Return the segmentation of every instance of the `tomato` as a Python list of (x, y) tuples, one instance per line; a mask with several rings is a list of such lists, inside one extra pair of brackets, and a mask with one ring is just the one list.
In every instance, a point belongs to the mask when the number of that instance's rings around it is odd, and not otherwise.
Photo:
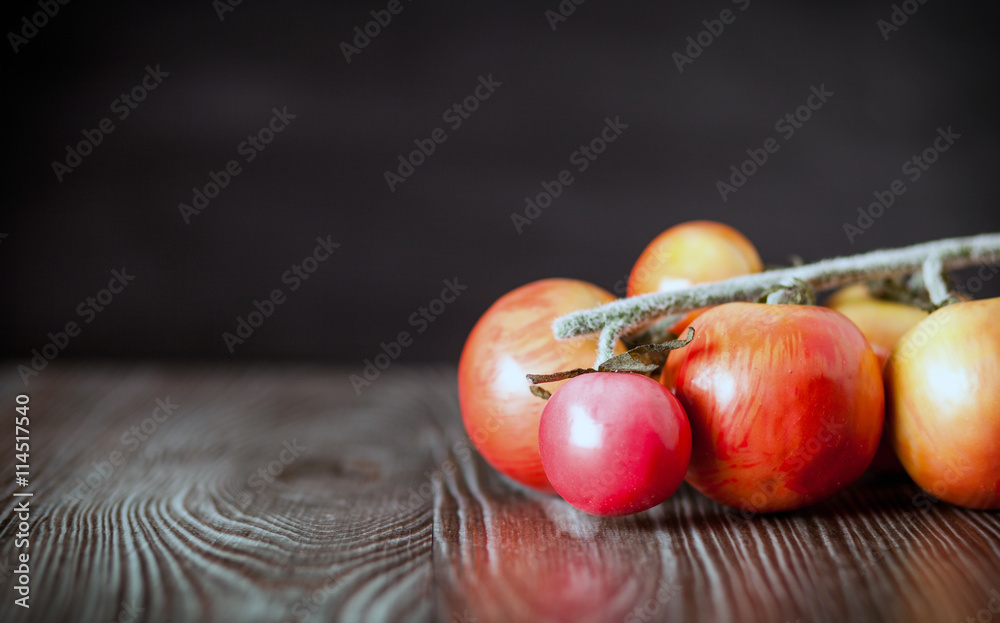
[(872, 294), (868, 286), (863, 283), (857, 283), (842, 287), (835, 292), (828, 296), (824, 304), (828, 307), (835, 308), (844, 304), (877, 300)]
[[(880, 300), (872, 294), (868, 286), (862, 283), (858, 283), (841, 288), (827, 298), (824, 304), (828, 307), (837, 308), (845, 304), (877, 300)], [(972, 300), (969, 297), (961, 293), (952, 293), (955, 297), (962, 301)]]
[(918, 485), (940, 499), (969, 508), (1000, 509), (1000, 324), (1000, 298), (952, 304), (936, 311), (900, 339), (888, 358), (884, 372), (889, 436), (897, 455), (908, 473)]
[[(468, 337), (459, 363), (458, 386), (461, 411), (467, 433), (484, 458), (501, 473), (531, 488), (548, 493), (554, 492), (544, 473), (538, 451), (538, 426), (545, 401), (530, 394), (525, 374), (546, 373), (593, 366), (597, 352), (597, 336), (588, 336), (560, 342), (553, 337), (551, 325), (554, 319), (571, 312), (612, 302), (616, 297), (602, 289), (586, 282), (566, 279), (545, 279), (522, 286), (502, 296), (481, 317)], [(555, 392), (565, 382), (545, 384), (546, 389)], [(619, 343), (615, 352), (625, 352)]]
[(884, 412), (884, 397), (877, 357), (859, 329), (841, 313), (815, 306), (730, 303), (711, 308), (692, 323), (696, 333), (691, 344), (675, 352), (681, 359), (675, 373), (676, 395), (686, 411), (692, 427), (693, 449), (687, 481), (713, 500), (751, 512), (772, 512), (798, 508), (829, 498), (855, 481), (871, 463), (882, 431)]
[(916, 307), (900, 303), (871, 298), (867, 299), (860, 298), (855, 300), (849, 299), (842, 301), (827, 302), (827, 306), (847, 316), (862, 332), (871, 345), (882, 366), (891, 350), (906, 331), (920, 322), (928, 316), (928, 312)]
[[(675, 378), (677, 370), (684, 356), (683, 352), (669, 351), (665, 364), (661, 374), (660, 382), (671, 391), (675, 391)], [(686, 317), (672, 328), (673, 332), (682, 338), (686, 338), (688, 327), (699, 317), (711, 308), (700, 308), (688, 313)]]
[(619, 516), (639, 512), (660, 504), (676, 491), (683, 481), (691, 456), (691, 429), (687, 418), (678, 400), (659, 383), (642, 375), (630, 373), (593, 373), (572, 378), (548, 400), (542, 414), (539, 431), (539, 448), (545, 472), (556, 491), (570, 504), (590, 514), (605, 516)]
[(700, 283), (721, 280), (762, 271), (763, 264), (755, 248), (749, 240), (735, 229), (724, 224), (708, 221), (692, 221), (676, 225), (659, 234), (641, 253), (630, 274), (627, 286), (627, 295), (632, 296), (653, 292), (678, 289)]
[[(929, 315), (927, 311), (909, 305), (876, 299), (869, 294), (866, 286), (859, 284), (838, 290), (826, 303), (827, 306), (847, 316), (861, 331), (872, 347), (882, 368), (890, 352), (900, 338), (912, 327), (918, 324)], [(887, 436), (884, 432), (871, 466), (871, 470), (883, 472), (900, 472), (904, 469), (896, 457)]]
[[(728, 225), (710, 221), (690, 221), (673, 226), (660, 234), (643, 250), (630, 273), (627, 288), (627, 297), (660, 291), (680, 289), (699, 283), (721, 280), (762, 271), (763, 264), (755, 247), (743, 234)], [(669, 330), (680, 336), (703, 309), (697, 309), (690, 312)]]

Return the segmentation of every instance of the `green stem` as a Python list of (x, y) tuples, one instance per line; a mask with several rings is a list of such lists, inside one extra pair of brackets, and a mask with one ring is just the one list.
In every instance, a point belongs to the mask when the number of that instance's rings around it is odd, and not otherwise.
[[(879, 250), (857, 255), (829, 259), (805, 265), (742, 276), (723, 281), (707, 283), (673, 291), (659, 292), (621, 299), (593, 309), (578, 311), (559, 318), (553, 324), (553, 333), (559, 340), (602, 331), (596, 361), (602, 362), (611, 356), (615, 340), (624, 332), (657, 317), (735, 301), (755, 301), (771, 287), (783, 285), (793, 286), (798, 279), (819, 292), (853, 283), (889, 277), (896, 277), (922, 271), (926, 280), (929, 273), (936, 273), (941, 284), (940, 273), (977, 264), (1000, 264), (1000, 232), (967, 237), (938, 240), (896, 249)], [(943, 297), (933, 278), (928, 282), (932, 299)], [(948, 298), (947, 287), (945, 291), (942, 301)]]

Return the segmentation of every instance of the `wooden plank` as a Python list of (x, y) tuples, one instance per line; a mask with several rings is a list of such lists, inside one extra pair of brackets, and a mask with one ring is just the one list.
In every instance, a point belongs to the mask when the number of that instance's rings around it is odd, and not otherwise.
[[(522, 489), (499, 476), (476, 455), (465, 460), (455, 454), (445, 458), (461, 468), (447, 482), (435, 506), (435, 562), (438, 597), (453, 621), (499, 622), (538, 621), (686, 621), (811, 622), (878, 621), (923, 622), (962, 621), (989, 613), (990, 604), (1000, 613), (1000, 563), (1000, 514), (958, 508), (929, 498), (904, 477), (868, 478), (826, 503), (795, 512), (751, 517), (711, 502), (686, 485), (666, 503), (645, 513), (623, 518), (598, 518), (581, 513), (560, 501)], [(451, 425), (452, 444), (465, 438), (459, 423)]]
[[(495, 473), (472, 449), (459, 419), (453, 368), (391, 369), (356, 397), (343, 370), (296, 366), (196, 367), (66, 365), (50, 367), (32, 383), (32, 612), (13, 606), (12, 577), (0, 571), (0, 621), (111, 621), (133, 609), (143, 621), (446, 621), (450, 623), (541, 621), (963, 621), (999, 607), (1000, 545), (1000, 516), (933, 502), (904, 479), (868, 479), (823, 505), (781, 515), (746, 517), (715, 504), (686, 487), (661, 507), (630, 517), (606, 520), (579, 513), (559, 500), (519, 489)], [(13, 567), (13, 473), (6, 467), (0, 476), (0, 566)], [(0, 406), (24, 389), (15, 374), (0, 376)], [(0, 445), (0, 465), (12, 465), (12, 443)], [(173, 412), (153, 420), (158, 399)], [(110, 465), (116, 450), (125, 461)]]
[[(343, 374), (293, 367), (220, 370), (93, 366), (46, 370), (31, 384), (33, 524), (31, 546), (31, 613), (14, 605), (10, 582), (4, 587), (0, 615), (2, 621), (111, 621), (132, 609), (145, 621), (256, 621), (349, 620), (420, 621), (435, 618), (431, 573), (432, 497), (410, 496), (410, 487), (419, 492), (423, 471), (431, 465), (437, 427), (429, 413), (425, 382), (436, 388), (446, 383), (436, 375), (388, 374), (358, 399)], [(3, 469), (0, 559), (13, 562), (12, 470)], [(24, 389), (18, 378), (4, 377), (0, 399), (13, 414), (14, 396)], [(0, 465), (12, 466), (12, 442), (0, 448)], [(153, 420), (158, 401), (179, 405), (168, 417), (162, 409)], [(119, 451), (125, 462), (113, 467), (110, 453)]]

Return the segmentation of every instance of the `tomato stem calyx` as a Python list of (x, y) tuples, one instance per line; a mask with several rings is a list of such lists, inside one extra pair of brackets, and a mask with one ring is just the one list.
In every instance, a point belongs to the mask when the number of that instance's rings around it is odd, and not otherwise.
[(595, 368), (579, 368), (547, 374), (527, 374), (526, 377), (531, 384), (529, 389), (533, 395), (547, 400), (552, 393), (541, 387), (540, 384), (565, 380), (588, 373), (601, 372), (618, 372), (648, 375), (662, 368), (669, 352), (686, 346), (693, 340), (695, 332), (694, 327), (689, 327), (685, 339), (676, 339), (661, 343), (642, 344), (631, 349), (624, 353), (610, 357)]

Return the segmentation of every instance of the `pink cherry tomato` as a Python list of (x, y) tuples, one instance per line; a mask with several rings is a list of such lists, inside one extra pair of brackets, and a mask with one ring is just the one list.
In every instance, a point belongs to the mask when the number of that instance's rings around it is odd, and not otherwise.
[(539, 448), (543, 467), (551, 485), (570, 504), (590, 514), (605, 516), (619, 516), (639, 512), (660, 504), (676, 491), (683, 481), (691, 456), (691, 430), (686, 414), (677, 399), (655, 380), (633, 373), (590, 373), (570, 379), (547, 402), (542, 413), (539, 430)]

